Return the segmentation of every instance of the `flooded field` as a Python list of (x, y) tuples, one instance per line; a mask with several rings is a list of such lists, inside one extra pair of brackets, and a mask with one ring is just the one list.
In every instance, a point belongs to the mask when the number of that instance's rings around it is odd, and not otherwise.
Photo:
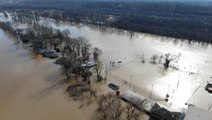
[[(211, 80), (212, 72), (212, 47), (210, 44), (190, 42), (183, 40), (140, 33), (131, 33), (127, 31), (118, 30), (110, 28), (102, 29), (92, 26), (77, 24), (63, 23), (65, 22), (56, 23), (52, 20), (47, 19), (40, 22), (42, 24), (48, 25), (61, 30), (69, 30), (73, 37), (83, 36), (90, 41), (93, 46), (101, 48), (103, 51), (101, 58), (104, 62), (105, 67), (108, 71), (109, 82), (114, 82), (121, 86), (122, 91), (129, 89), (133, 90), (147, 97), (168, 107), (168, 108), (180, 111), (187, 107), (184, 103), (192, 104), (198, 107), (208, 110), (212, 103), (212, 96), (204, 90), (206, 83)], [(70, 98), (67, 97), (65, 93), (65, 85), (61, 85), (60, 68), (53, 64), (53, 60), (46, 59), (39, 57), (33, 57), (29, 51), (24, 49), (0, 29), (0, 97), (0, 119), (9, 120), (13, 119), (20, 120), (28, 120), (47, 119), (56, 120), (67, 120), (71, 118), (80, 118), (80, 120), (86, 119), (91, 116), (91, 112), (94, 108), (91, 106), (85, 109), (79, 109), (80, 104), (71, 102)], [(173, 68), (165, 69), (162, 63), (154, 64), (150, 63), (150, 58), (156, 54), (160, 56), (167, 53), (178, 56), (178, 62), (172, 64)], [(169, 102), (164, 102), (166, 94), (170, 95)], [(109, 63), (112, 61), (116, 62), (114, 66)], [(145, 63), (141, 63), (141, 58), (145, 59)], [(27, 27), (25, 24), (20, 27)], [(127, 81), (128, 85), (123, 84)], [(121, 64), (117, 62), (121, 60)]]
[[(122, 87), (124, 80), (131, 84), (128, 88), (146, 96), (175, 110), (183, 111), (183, 108), (188, 108), (184, 103), (192, 104), (198, 107), (209, 110), (211, 104), (212, 96), (203, 89), (207, 83), (207, 81), (211, 81), (212, 63), (212, 45), (204, 43), (191, 42), (184, 40), (172, 38), (140, 33), (131, 33), (127, 31), (118, 30), (114, 29), (104, 29), (96, 28), (93, 26), (80, 25), (76, 25), (65, 23), (57, 23), (44, 21), (44, 23), (54, 27), (61, 30), (69, 30), (72, 36), (76, 37), (79, 36), (83, 36), (89, 40), (93, 46), (97, 46), (103, 50), (102, 60), (104, 61), (105, 66), (110, 72), (109, 77), (115, 81), (120, 81), (116, 84), (118, 84)], [(171, 64), (178, 68), (176, 69), (171, 68), (165, 71), (163, 64), (150, 64), (151, 56), (156, 54), (160, 56), (166, 54), (166, 52), (179, 57), (177, 62)], [(169, 103), (163, 102), (167, 93), (170, 95)], [(115, 61), (116, 63), (115, 67), (110, 66), (110, 61)], [(140, 59), (141, 55), (147, 61), (143, 64)], [(207, 98), (203, 103), (203, 98)], [(122, 61), (122, 63), (117, 63), (118, 61)]]
[[(85, 109), (81, 109), (77, 108), (82, 104), (79, 102), (75, 102), (67, 95), (65, 90), (67, 86), (63, 84), (60, 73), (60, 68), (53, 63), (55, 61), (36, 56), (38, 57), (33, 57), (29, 51), (25, 50), (21, 47), (18, 47), (14, 40), (9, 37), (0, 29), (0, 91), (0, 119), (3, 120), (51, 120), (68, 120), (78, 118), (81, 120), (86, 120), (92, 116), (92, 112), (95, 108), (93, 105), (89, 106)], [(83, 114), (83, 116), (80, 115)]]

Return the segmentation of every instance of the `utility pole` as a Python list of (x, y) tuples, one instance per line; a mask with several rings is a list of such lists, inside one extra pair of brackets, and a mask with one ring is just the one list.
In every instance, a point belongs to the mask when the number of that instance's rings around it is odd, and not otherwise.
[(211, 104), (208, 109), (208, 111), (211, 109), (212, 105), (212, 104)]
[(153, 95), (152, 97), (153, 93), (154, 83), (152, 84), (151, 95), (151, 99), (153, 99)]
[(106, 73), (105, 80), (107, 80), (107, 76), (108, 72), (107, 68), (107, 64), (106, 63), (106, 68), (105, 75)]
[(132, 75), (131, 73), (130, 82), (130, 88), (132, 84)]

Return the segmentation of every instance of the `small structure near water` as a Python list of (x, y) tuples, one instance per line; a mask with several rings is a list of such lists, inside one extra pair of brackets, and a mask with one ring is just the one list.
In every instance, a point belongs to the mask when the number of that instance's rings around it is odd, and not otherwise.
[(44, 57), (53, 58), (57, 58), (58, 56), (58, 54), (51, 50), (47, 49), (39, 49), (39, 53), (43, 55)]
[(82, 64), (82, 66), (87, 68), (91, 68), (97, 65), (97, 63), (93, 61), (89, 61), (89, 62), (84, 63), (86, 64)]
[(122, 93), (121, 97), (123, 100), (128, 102), (134, 105), (137, 109), (147, 111), (145, 112), (150, 112), (151, 108), (153, 107), (155, 103), (152, 102), (143, 96), (140, 95), (130, 90), (126, 91), (123, 95)]
[(210, 93), (212, 93), (212, 84), (210, 83), (208, 83), (205, 88), (205, 90), (209, 92)]
[(123, 95), (122, 93), (121, 98), (125, 101), (126, 101), (134, 105), (137, 109), (142, 110), (147, 113), (150, 117), (150, 120), (183, 120), (185, 116), (183, 113), (177, 112), (173, 112), (169, 111), (166, 109), (162, 107), (158, 104), (150, 100), (149, 100), (143, 96), (140, 95), (130, 90), (126, 91)]
[(184, 120), (185, 114), (178, 112), (173, 112), (166, 109), (162, 107), (161, 107), (156, 103), (152, 108), (150, 112), (150, 120)]
[(107, 85), (109, 86), (108, 87), (114, 90), (119, 90), (119, 86), (112, 83), (111, 83)]

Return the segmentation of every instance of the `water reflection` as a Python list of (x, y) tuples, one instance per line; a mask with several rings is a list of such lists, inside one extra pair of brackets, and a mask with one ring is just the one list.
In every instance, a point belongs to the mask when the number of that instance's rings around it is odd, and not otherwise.
[[(163, 37), (155, 35), (144, 34), (138, 33), (133, 33), (132, 37), (128, 32), (122, 31), (118, 31), (112, 28), (100, 30), (98, 28), (87, 26), (76, 27), (75, 25), (70, 25), (65, 23), (55, 26), (52, 24), (55, 28), (63, 30), (68, 29), (75, 36), (83, 36), (89, 39), (94, 46), (97, 46), (103, 49), (104, 53), (102, 57), (107, 64), (111, 60), (118, 61), (120, 60), (124, 62), (123, 64), (135, 61), (135, 55), (140, 54), (144, 54), (148, 62), (150, 57), (154, 54), (163, 55), (167, 53), (177, 55), (181, 54), (179, 61), (175, 64), (180, 70), (167, 70), (168, 74), (164, 74), (158, 75), (161, 69), (160, 64), (154, 73), (150, 66), (142, 66), (144, 71), (149, 69), (150, 74), (140, 72), (132, 69), (137, 69), (136, 66), (130, 65), (113, 71), (113, 75), (114, 74), (120, 77), (120, 79), (124, 79), (128, 78), (132, 74), (134, 77), (133, 84), (143, 87), (150, 91), (152, 84), (154, 84), (155, 88), (155, 95), (164, 98), (167, 93), (169, 93), (171, 97), (168, 103), (164, 103), (167, 105), (172, 107), (170, 108), (188, 108), (185, 104), (187, 102), (206, 109), (208, 105), (204, 104), (211, 104), (211, 97), (203, 90), (202, 91), (208, 99), (203, 102), (194, 102), (197, 101), (202, 101), (202, 97), (197, 95), (200, 90), (199, 89), (194, 94), (194, 92), (199, 86), (203, 89), (206, 81), (208, 81), (210, 78), (212, 70), (212, 66), (211, 62), (208, 62), (212, 60), (211, 51), (212, 53), (211, 45), (203, 42), (197, 42), (167, 37)], [(145, 82), (145, 86), (141, 85)], [(192, 99), (196, 95), (195, 100)], [(123, 68), (126, 67), (126, 69)]]
[[(92, 45), (100, 48), (103, 50), (103, 54), (102, 59), (106, 65), (111, 61), (122, 61), (122, 64), (117, 64), (115, 68), (111, 69), (111, 78), (117, 80), (126, 80), (130, 83), (130, 76), (133, 76), (132, 84), (133, 84), (143, 89), (141, 93), (147, 96), (152, 91), (155, 100), (160, 99), (160, 101), (165, 99), (166, 94), (170, 94), (170, 99), (168, 103), (160, 102), (174, 109), (179, 109), (186, 108), (185, 103), (193, 104), (202, 108), (207, 109), (208, 105), (212, 103), (212, 99), (209, 95), (204, 89), (206, 82), (210, 80), (212, 69), (212, 49), (211, 45), (203, 42), (197, 42), (167, 37), (163, 37), (155, 35), (146, 34), (133, 32), (129, 32), (112, 28), (106, 28), (98, 27), (91, 25), (76, 24), (64, 22), (59, 22), (57, 23), (53, 20), (42, 18), (39, 24), (44, 24), (60, 30), (62, 31), (66, 30), (70, 31), (72, 37), (84, 36), (85, 38), (89, 39)], [(156, 54), (160, 56), (165, 54), (169, 53), (172, 55), (179, 56), (179, 60), (176, 62), (172, 62), (172, 68), (165, 70), (162, 64), (156, 64), (154, 65), (149, 63), (152, 55)], [(137, 55), (144, 56), (145, 60), (146, 60), (145, 64), (141, 63), (136, 57)], [(203, 102), (201, 102), (204, 97), (208, 99)]]
[[(17, 48), (14, 44), (14, 40), (9, 37), (1, 30), (0, 31), (0, 86), (0, 120), (13, 120), (17, 119), (22, 120), (39, 120), (43, 119), (48, 120), (66, 120), (74, 118), (78, 118), (81, 120), (86, 120), (90, 117), (91, 113), (95, 106), (89, 106), (88, 109), (90, 110), (82, 110), (78, 109), (79, 104), (69, 100), (65, 95), (65, 86), (61, 85), (63, 84), (60, 77), (60, 68), (54, 64), (52, 60), (45, 59), (39, 56), (32, 57), (32, 56), (28, 51), (21, 48)], [(84, 113), (82, 117), (81, 115), (82, 111)]]

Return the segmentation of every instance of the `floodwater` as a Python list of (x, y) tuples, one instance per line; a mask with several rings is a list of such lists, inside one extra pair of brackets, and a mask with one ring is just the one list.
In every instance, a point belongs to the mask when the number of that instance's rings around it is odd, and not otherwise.
[[(200, 43), (189, 43), (189, 41), (172, 38), (140, 33), (132, 33), (125, 31), (109, 28), (105, 29), (101, 29), (97, 27), (80, 24), (73, 24), (62, 22), (56, 23), (52, 20), (47, 19), (40, 22), (42, 24), (48, 25), (61, 30), (69, 30), (72, 37), (84, 36), (94, 47), (98, 47), (103, 50), (103, 54), (101, 57), (108, 71), (108, 77), (114, 82), (126, 89), (131, 89), (147, 97), (168, 107), (168, 108), (180, 111), (187, 107), (184, 103), (192, 104), (198, 107), (208, 110), (212, 103), (212, 96), (204, 90), (206, 83), (211, 80), (212, 72), (212, 47), (210, 44)], [(89, 117), (89, 110), (80, 111), (78, 108), (78, 104), (75, 104), (68, 99), (65, 94), (63, 85), (60, 85), (60, 71), (58, 66), (54, 65), (52, 60), (40, 58), (35, 58), (26, 50), (25, 50), (17, 44), (2, 31), (0, 31), (0, 86), (0, 119), (11, 120), (39, 119), (66, 120), (66, 119), (82, 117), (78, 114), (83, 112), (83, 116), (82, 120)], [(172, 63), (172, 66), (178, 67), (178, 70), (171, 68), (165, 70), (162, 64), (151, 64), (150, 61), (151, 56), (155, 54), (159, 55), (163, 55), (167, 53), (178, 56), (178, 63)], [(164, 102), (166, 94), (170, 95), (169, 103)], [(140, 62), (141, 55), (145, 59), (145, 63)], [(116, 62), (114, 68), (110, 63), (111, 60)], [(124, 80), (131, 84), (123, 85)], [(122, 61), (122, 63), (117, 63), (118, 61)]]
[(73, 102), (66, 94), (65, 89), (68, 85), (64, 85), (60, 73), (60, 68), (53, 63), (53, 60), (45, 59), (39, 56), (34, 57), (29, 51), (24, 49), (17, 43), (0, 29), (0, 120), (71, 120), (76, 118), (82, 120), (87, 120), (92, 114), (92, 112), (95, 107), (91, 105), (84, 109), (78, 109), (81, 103)]
[[(42, 23), (48, 24), (53, 27), (62, 30), (69, 30), (73, 37), (83, 36), (90, 41), (93, 46), (97, 46), (103, 50), (103, 54), (101, 57), (104, 62), (105, 66), (109, 71), (109, 75), (113, 82), (120, 81), (116, 83), (123, 87), (123, 82), (126, 81), (131, 84), (128, 87), (128, 88), (166, 106), (171, 109), (180, 111), (184, 111), (187, 107), (185, 103), (194, 105), (203, 109), (210, 110), (210, 106), (212, 105), (212, 96), (204, 90), (205, 85), (212, 80), (212, 48), (211, 44), (192, 42), (185, 40), (140, 33), (133, 33), (126, 31), (109, 28), (105, 29), (97, 28), (99, 27), (85, 25), (81, 24), (57, 23), (47, 20)], [(178, 62), (172, 62), (171, 65), (177, 67), (178, 70), (172, 68), (165, 70), (162, 64), (151, 64), (150, 61), (151, 56), (156, 54), (160, 56), (165, 54), (169, 53), (172, 55), (178, 56)], [(164, 102), (167, 93), (170, 97), (169, 102)], [(110, 61), (116, 61), (115, 67), (110, 66)], [(141, 62), (141, 55), (146, 61), (143, 65)], [(122, 63), (117, 63), (118, 61), (122, 61)]]

